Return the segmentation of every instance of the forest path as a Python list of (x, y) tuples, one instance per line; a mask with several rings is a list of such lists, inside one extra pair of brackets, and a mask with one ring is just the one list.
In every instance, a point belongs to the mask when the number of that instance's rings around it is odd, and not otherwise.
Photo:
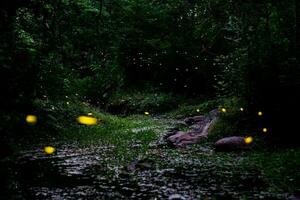
[[(249, 197), (248, 199), (283, 199), (283, 195), (269, 192), (269, 186), (265, 181), (261, 171), (254, 166), (244, 164), (248, 154), (242, 153), (225, 153), (215, 152), (211, 144), (204, 144), (192, 146), (188, 149), (174, 148), (159, 144), (155, 140), (146, 147), (142, 144), (124, 147), (120, 153), (118, 147), (113, 145), (87, 145), (83, 146), (76, 144), (56, 144), (57, 152), (52, 155), (47, 155), (40, 149), (21, 152), (11, 168), (17, 172), (15, 185), (19, 188), (19, 195), (27, 199), (204, 199), (243, 199)], [(157, 129), (158, 125), (132, 129), (137, 135), (153, 129)], [(165, 119), (168, 124), (180, 123), (180, 121), (172, 119)], [(135, 156), (126, 161), (126, 152)], [(135, 167), (131, 172), (129, 165), (133, 163)], [(126, 162), (118, 162), (123, 155)], [(147, 147), (146, 151), (140, 150)]]

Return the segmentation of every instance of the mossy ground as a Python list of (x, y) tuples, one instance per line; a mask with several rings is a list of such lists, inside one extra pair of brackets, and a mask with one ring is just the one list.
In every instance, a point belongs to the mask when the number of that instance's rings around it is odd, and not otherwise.
[[(181, 181), (188, 189), (197, 191), (194, 195), (198, 197), (210, 197), (218, 199), (218, 195), (229, 198), (238, 199), (283, 199), (285, 194), (294, 194), (300, 191), (300, 148), (278, 149), (264, 147), (259, 141), (256, 149), (244, 152), (214, 152), (213, 141), (235, 130), (236, 126), (230, 127), (223, 118), (215, 125), (210, 136), (206, 140), (187, 149), (175, 149), (153, 145), (168, 128), (176, 126), (176, 118), (186, 116), (198, 114), (204, 114), (215, 106), (217, 102), (210, 102), (192, 106), (180, 107), (176, 110), (167, 113), (162, 116), (151, 113), (146, 116), (143, 112), (123, 117), (105, 113), (87, 104), (78, 102), (67, 106), (57, 104), (46, 112), (39, 112), (47, 115), (46, 119), (52, 119), (51, 123), (57, 124), (52, 133), (34, 144), (34, 142), (22, 147), (26, 149), (48, 145), (55, 146), (58, 153), (64, 145), (79, 149), (94, 146), (111, 148), (109, 153), (103, 153), (106, 162), (113, 166), (123, 167), (136, 160), (143, 159), (154, 160), (157, 169), (176, 169), (170, 175), (164, 176), (165, 184), (176, 184)], [(92, 112), (92, 117), (98, 118), (99, 124), (92, 126), (80, 125), (75, 121), (77, 115), (85, 115)], [(63, 111), (68, 113), (65, 117), (58, 113)], [(199, 184), (194, 189), (188, 188), (194, 184)], [(190, 176), (195, 183), (189, 183)], [(151, 181), (155, 173), (148, 177)], [(59, 118), (53, 117), (56, 111)], [(141, 172), (140, 176), (147, 176)], [(50, 105), (43, 104), (44, 108)]]

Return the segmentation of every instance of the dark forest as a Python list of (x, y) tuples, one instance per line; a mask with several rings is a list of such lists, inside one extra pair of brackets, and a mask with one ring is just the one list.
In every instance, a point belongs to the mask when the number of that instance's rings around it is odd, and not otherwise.
[(299, 147), (300, 79), (300, 1), (268, 0), (163, 0), (0, 0), (0, 124), (1, 140), (0, 153), (1, 199), (187, 199), (286, 199), (295, 200), (300, 199), (300, 151)]

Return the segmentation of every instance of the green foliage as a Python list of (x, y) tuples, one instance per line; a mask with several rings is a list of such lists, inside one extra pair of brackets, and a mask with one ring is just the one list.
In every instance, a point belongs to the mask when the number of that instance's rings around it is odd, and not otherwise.
[(263, 173), (268, 181), (271, 182), (274, 191), (287, 192), (291, 193), (295, 193), (299, 192), (300, 174), (298, 169), (300, 164), (300, 149), (284, 149), (279, 151), (265, 152), (266, 153), (257, 152), (253, 155), (245, 160), (245, 164), (246, 163), (250, 162), (254, 164), (258, 167), (262, 169)]
[(92, 65), (91, 68), (93, 73), (89, 76), (84, 77), (77, 80), (75, 84), (77, 86), (73, 89), (77, 88), (79, 89), (75, 91), (85, 98), (89, 101), (99, 105), (100, 103), (107, 102), (109, 98), (110, 97), (120, 90), (120, 89), (123, 84), (123, 78), (119, 66), (112, 64), (114, 63), (110, 63), (106, 66)]
[[(270, 114), (269, 123), (274, 124), (278, 137), (289, 122), (285, 121), (280, 127), (280, 116), (289, 114), (285, 111), (286, 104), (289, 111), (298, 106), (300, 78), (298, 50), (299, 46), (296, 32), (300, 25), (295, 23), (296, 15), (300, 11), (296, 4), (279, 1), (267, 1), (253, 2), (214, 0), (195, 1), (169, 0), (162, 2), (151, 0), (126, 1), (58, 0), (48, 1), (36, 0), (18, 1), (14, 0), (10, 1), (4, 0), (1, 4), (0, 60), (1, 64), (1, 90), (7, 99), (4, 108), (27, 112), (34, 109), (32, 102), (36, 99), (48, 98), (54, 100), (76, 95), (82, 100), (88, 101), (99, 106), (109, 103), (109, 99), (125, 88), (133, 88), (151, 93), (151, 88), (157, 88), (158, 92), (167, 93), (184, 94), (191, 97), (238, 97), (246, 101), (250, 108), (263, 108)], [(169, 109), (176, 105), (168, 96), (158, 95), (158, 98), (146, 97), (141, 99), (138, 94), (130, 100), (128, 96), (127, 112), (147, 110), (154, 112)], [(191, 107), (186, 113), (195, 109)], [(111, 103), (118, 105), (117, 100)]]
[(249, 92), (249, 88), (247, 91), (246, 78), (246, 73), (245, 69), (247, 64), (247, 60), (248, 58), (247, 53), (245, 49), (238, 49), (234, 52), (233, 52), (226, 56), (222, 55), (215, 57), (215, 64), (221, 69), (219, 74), (214, 77), (216, 81), (215, 86), (217, 91), (217, 95), (221, 97), (230, 97), (234, 96), (243, 97)]
[[(102, 1), (86, 0), (0, 0), (0, 89), (2, 100), (0, 121), (1, 143), (4, 147), (0, 155), (10, 154), (12, 150), (6, 146), (9, 142), (15, 148), (24, 148), (23, 144), (58, 142), (75, 143), (113, 147), (107, 160), (117, 165), (124, 164), (140, 156), (145, 157), (150, 154), (165, 166), (175, 164), (170, 162), (182, 157), (192, 159), (194, 164), (200, 161), (200, 165), (187, 165), (190, 160), (179, 159), (178, 166), (187, 171), (198, 169), (196, 180), (205, 185), (205, 195), (216, 191), (208, 186), (223, 187), (233, 197), (244, 177), (264, 183), (268, 183), (269, 188), (262, 188), (266, 193), (255, 194), (255, 198), (267, 198), (270, 193), (299, 192), (299, 150), (274, 151), (270, 154), (257, 151), (249, 154), (233, 154), (212, 153), (211, 149), (199, 153), (199, 146), (195, 145), (190, 152), (171, 149), (150, 149), (150, 143), (157, 139), (166, 128), (173, 125), (172, 117), (182, 118), (188, 116), (205, 114), (215, 108), (227, 108), (213, 128), (206, 144), (213, 142), (223, 136), (238, 135), (255, 135), (259, 139), (257, 125), (267, 125), (271, 130), (267, 139), (276, 138), (281, 143), (286, 139), (288, 144), (296, 143), (298, 119), (292, 116), (290, 112), (299, 113), (300, 89), (300, 18), (299, 1), (287, 2), (282, 0), (240, 1), (212, 0), (134, 0)], [(101, 122), (94, 126), (79, 125), (75, 118), (90, 112)], [(122, 114), (135, 113), (140, 114), (120, 118), (94, 109), (90, 104), (114, 113)], [(38, 124), (28, 127), (24, 119), (29, 113), (38, 116)], [(167, 119), (152, 119), (153, 114), (170, 111), (166, 115)], [(264, 113), (261, 122), (254, 117), (254, 113), (261, 109)], [(11, 183), (7, 183), (14, 191), (19, 188)], [(256, 176), (262, 177), (260, 171), (267, 180), (262, 180)], [(246, 112), (240, 112), (239, 107), (244, 107)], [(248, 176), (247, 169), (255, 176)], [(13, 170), (9, 169), (9, 173), (17, 175)], [(216, 97), (220, 99), (206, 101)], [(187, 96), (194, 101), (187, 101)], [(147, 117), (144, 112), (151, 113)], [(128, 88), (134, 89), (128, 93)], [(133, 149), (134, 144), (139, 148)]]
[[(211, 129), (210, 132), (209, 140), (214, 142), (219, 139), (223, 137), (234, 136), (246, 136), (253, 135), (258, 132), (257, 131), (257, 127), (251, 127), (255, 125), (249, 123), (249, 121), (252, 121), (249, 117), (248, 111), (245, 103), (242, 99), (236, 98), (222, 98), (224, 99), (220, 99), (219, 104), (220, 115), (218, 120), (216, 122)], [(223, 107), (225, 110), (226, 108), (226, 112), (222, 112)], [(241, 111), (240, 108), (244, 108), (244, 111)], [(259, 139), (260, 136), (258, 134), (254, 136), (256, 137), (257, 135)]]
[[(180, 149), (166, 148), (159, 148), (155, 146), (151, 146), (151, 143), (158, 139), (163, 130), (170, 126), (173, 122), (165, 119), (156, 120), (148, 116), (138, 115), (127, 117), (119, 117), (101, 112), (88, 105), (81, 105), (82, 113), (92, 112), (94, 117), (98, 118), (101, 123), (95, 126), (87, 126), (75, 124), (66, 129), (62, 129), (55, 137), (51, 144), (55, 144), (58, 149), (63, 144), (67, 143), (70, 145), (69, 150), (73, 148), (73, 144), (77, 149), (91, 149), (104, 148), (100, 153), (103, 159), (98, 162), (106, 161), (104, 162), (110, 166), (125, 166), (141, 158), (151, 159), (155, 160), (155, 170), (168, 169), (173, 169), (185, 178), (185, 174), (189, 175), (192, 173), (197, 175), (179, 181), (192, 180), (198, 181), (203, 188), (209, 188), (210, 190), (203, 190), (203, 195), (211, 196), (211, 190), (219, 185), (227, 186), (219, 190), (230, 197), (243, 195), (246, 197), (282, 199), (283, 194), (292, 194), (299, 190), (299, 174), (297, 170), (299, 165), (299, 149), (281, 150), (257, 150), (245, 152), (214, 152), (209, 143), (199, 145), (191, 146), (188, 151)], [(164, 177), (165, 184), (178, 180), (179, 177), (165, 173), (160, 177)], [(60, 110), (64, 107), (56, 105), (55, 110)], [(134, 176), (134, 181), (137, 182), (138, 172)], [(144, 178), (152, 173), (142, 174)], [(232, 101), (227, 100), (227, 108)], [(72, 111), (76, 107), (70, 106)], [(105, 151), (107, 146), (110, 151)], [(151, 173), (151, 168), (146, 170)], [(132, 181), (129, 176), (127, 181)], [(46, 144), (50, 143), (48, 138)], [(45, 104), (40, 101), (40, 105)], [(44, 109), (48, 106), (44, 105)]]
[(218, 101), (212, 100), (208, 100), (210, 101), (206, 101), (199, 104), (192, 105), (188, 105), (184, 103), (180, 105), (179, 105), (178, 109), (175, 109), (167, 114), (167, 116), (172, 117), (178, 118), (182, 118), (190, 116), (201, 115), (206, 114), (210, 111), (218, 107)]
[(76, 118), (81, 115), (86, 115), (85, 109), (87, 105), (83, 103), (70, 98), (67, 95), (64, 100), (36, 100), (34, 103), (36, 110), (36, 114), (39, 119), (37, 130), (38, 131), (46, 132), (52, 136), (55, 136), (59, 131), (63, 129), (67, 129), (73, 127), (77, 124)]
[(151, 114), (157, 114), (171, 110), (176, 108), (181, 103), (182, 99), (175, 95), (170, 93), (156, 92), (149, 92), (147, 93), (133, 90), (133, 91), (118, 93), (111, 98), (107, 106), (107, 110), (112, 113), (121, 114), (138, 113), (143, 114), (144, 112), (148, 112)]

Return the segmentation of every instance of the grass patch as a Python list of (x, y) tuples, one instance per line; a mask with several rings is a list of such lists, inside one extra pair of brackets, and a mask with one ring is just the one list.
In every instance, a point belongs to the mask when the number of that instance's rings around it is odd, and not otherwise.
[[(38, 110), (37, 112), (39, 116), (43, 116), (40, 122), (40, 126), (36, 127), (39, 133), (41, 131), (45, 133), (44, 136), (39, 134), (39, 138), (35, 138), (35, 143), (48, 144), (75, 144), (81, 146), (99, 145), (112, 147), (114, 162), (118, 162), (122, 163), (127, 162), (142, 155), (148, 154), (149, 144), (157, 139), (172, 122), (172, 120), (161, 120), (153, 118), (153, 113), (150, 109), (150, 115), (146, 115), (141, 111), (151, 104), (148, 104), (144, 107), (134, 108), (135, 111), (140, 110), (142, 114), (133, 114), (125, 117), (113, 115), (102, 111), (84, 102), (66, 100), (65, 102), (59, 101), (38, 101), (36, 102)], [(91, 126), (81, 125), (76, 122), (76, 118), (81, 115), (86, 115), (91, 112), (93, 117), (97, 118), (99, 122), (97, 125)], [(138, 148), (132, 149), (133, 145), (138, 145)]]
[(149, 112), (152, 113), (161, 113), (177, 108), (179, 104), (183, 101), (183, 98), (175, 95), (171, 93), (153, 92), (148, 92), (148, 93), (141, 91), (128, 91), (130, 92), (118, 93), (112, 97), (107, 105), (107, 111), (111, 113), (118, 114), (128, 115), (128, 114)]
[(253, 163), (260, 169), (261, 169), (265, 177), (272, 186), (275, 191), (285, 192), (291, 194), (296, 193), (300, 194), (300, 148), (296, 149), (280, 149), (276, 151), (272, 151), (264, 152), (261, 151), (255, 152), (245, 159), (245, 164), (249, 163)]
[(197, 104), (193, 105), (189, 105), (183, 104), (181, 105), (176, 109), (167, 113), (166, 116), (171, 117), (177, 118), (181, 118), (198, 115), (205, 114), (214, 109), (218, 107), (218, 102), (214, 100), (209, 100), (211, 101), (207, 101)]
[[(61, 102), (57, 103), (49, 102), (39, 102), (40, 109), (37, 113), (41, 118), (44, 117), (36, 128), (45, 124), (50, 127), (54, 127), (50, 137), (44, 138), (43, 142), (46, 144), (57, 144), (59, 149), (59, 144), (75, 144), (79, 147), (96, 145), (110, 148), (109, 154), (105, 154), (107, 161), (112, 165), (124, 166), (134, 160), (141, 158), (150, 158), (155, 160), (161, 168), (175, 168), (184, 171), (194, 170), (200, 176), (199, 180), (204, 188), (212, 186), (216, 188), (223, 184), (227, 187), (231, 196), (240, 191), (248, 197), (253, 195), (248, 191), (255, 191), (255, 195), (266, 197), (271, 194), (279, 194), (287, 193), (291, 194), (299, 192), (300, 178), (300, 149), (281, 149), (274, 151), (268, 151), (261, 149), (245, 152), (233, 152), (229, 153), (215, 152), (212, 147), (212, 143), (221, 137), (231, 135), (236, 135), (240, 133), (244, 133), (240, 125), (241, 121), (236, 119), (240, 114), (237, 110), (222, 114), (221, 118), (215, 125), (209, 138), (202, 143), (194, 145), (189, 150), (162, 148), (164, 149), (157, 149), (150, 148), (150, 144), (158, 139), (161, 133), (169, 126), (172, 121), (170, 120), (155, 119), (150, 115), (131, 115), (127, 117), (122, 117), (108, 114), (94, 108), (87, 104), (75, 102), (67, 105)], [(213, 101), (193, 106), (182, 107), (165, 115), (168, 117), (191, 115), (191, 111), (199, 108), (203, 114), (220, 105), (218, 102)], [(94, 126), (89, 126), (81, 125), (76, 122), (76, 116), (92, 113), (92, 116), (98, 119), (100, 123)], [(260, 188), (256, 190), (252, 190), (257, 184), (261, 184)], [(248, 187), (240, 187), (241, 184)]]

